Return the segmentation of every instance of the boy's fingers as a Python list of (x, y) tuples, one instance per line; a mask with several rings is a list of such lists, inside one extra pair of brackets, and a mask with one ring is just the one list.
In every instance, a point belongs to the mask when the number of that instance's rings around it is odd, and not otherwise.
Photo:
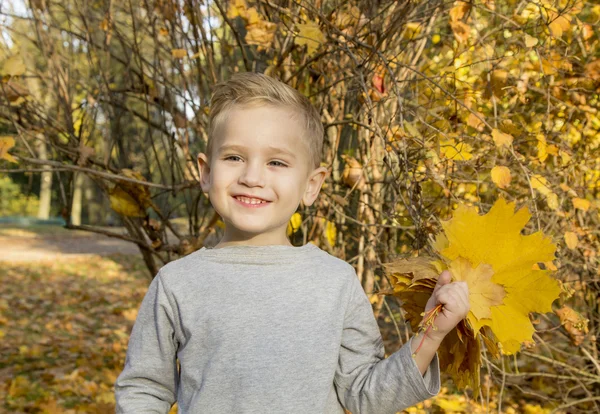
[(450, 271), (446, 270), (442, 272), (438, 278), (436, 285), (434, 288), (434, 292), (436, 292), (440, 288), (445, 285), (451, 282), (451, 276)]

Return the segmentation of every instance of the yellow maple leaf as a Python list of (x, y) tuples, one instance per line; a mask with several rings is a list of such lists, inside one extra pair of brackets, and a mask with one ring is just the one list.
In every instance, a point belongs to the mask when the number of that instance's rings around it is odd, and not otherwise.
[(444, 232), (439, 234), (432, 247), (440, 254), (442, 260), (424, 257), (393, 261), (383, 267), (390, 277), (394, 289), (380, 293), (393, 295), (400, 298), (404, 310), (413, 330), (418, 329), (422, 318), (422, 312), (436, 284), (437, 276), (446, 265), (455, 280), (466, 281), (469, 287), (469, 300), (471, 309), (467, 317), (468, 323), (462, 322), (445, 337), (439, 351), (440, 368), (451, 375), (459, 387), (470, 386), (477, 394), (480, 384), (479, 372), (481, 364), (479, 336), (493, 357), (498, 358), (501, 351), (507, 355), (520, 350), (521, 344), (532, 341), (534, 329), (529, 317), (530, 312), (552, 312), (551, 304), (558, 296), (561, 290), (557, 281), (549, 276), (549, 270), (540, 270), (538, 263), (550, 263), (554, 259), (555, 245), (539, 231), (526, 236), (520, 233), (531, 217), (526, 207), (515, 212), (515, 205), (499, 198), (486, 215), (480, 215), (476, 208), (462, 205), (453, 212), (453, 218), (442, 223)]
[(481, 264), (474, 269), (468, 260), (461, 257), (459, 257), (451, 263), (449, 269), (455, 280), (468, 282), (469, 290), (469, 294), (470, 310), (468, 318), (472, 326), (480, 319), (485, 318), (492, 318), (491, 307), (502, 304), (503, 299), (505, 296), (505, 289), (500, 285), (492, 282), (492, 277), (494, 272), (491, 266), (487, 264)]
[(556, 246), (540, 232), (522, 236), (521, 231), (531, 217), (527, 207), (514, 212), (514, 203), (508, 203), (500, 197), (486, 215), (479, 215), (476, 210), (462, 205), (455, 211), (452, 219), (441, 224), (449, 245), (439, 253), (447, 259), (453, 261), (460, 257), (469, 260), (472, 266), (476, 267), (483, 263), (491, 266), (493, 270), (492, 282), (503, 286), (507, 293), (501, 305), (491, 307), (492, 317), (477, 320), (472, 327), (476, 334), (483, 325), (489, 326), (501, 345), (504, 352), (510, 354), (518, 351), (522, 342), (531, 341), (534, 330), (529, 319), (529, 312), (550, 312), (552, 302), (559, 296), (560, 288), (557, 281), (547, 275), (548, 271), (532, 269), (536, 263), (554, 260)]
[(321, 31), (318, 24), (313, 22), (311, 22), (304, 24), (297, 24), (299, 33), (294, 40), (295, 44), (300, 46), (307, 45), (307, 51), (308, 55), (312, 55), (317, 49), (321, 44), (325, 43), (326, 39), (324, 34)]

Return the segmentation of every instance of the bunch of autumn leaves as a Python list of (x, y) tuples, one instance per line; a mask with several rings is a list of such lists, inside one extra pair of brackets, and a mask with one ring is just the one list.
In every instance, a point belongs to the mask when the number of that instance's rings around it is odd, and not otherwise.
[(394, 289), (379, 293), (399, 297), (413, 330), (435, 329), (434, 320), (437, 309), (425, 316), (422, 312), (441, 272), (447, 269), (451, 272), (453, 281), (466, 281), (469, 289), (470, 313), (444, 340), (438, 352), (441, 370), (450, 374), (459, 388), (469, 386), (477, 393), (479, 389), (482, 341), (490, 355), (498, 359), (501, 354), (512, 354), (520, 350), (521, 344), (531, 342), (535, 330), (529, 318), (531, 312), (552, 312), (551, 304), (562, 292), (558, 281), (551, 277), (548, 270), (542, 270), (538, 264), (553, 261), (556, 246), (540, 232), (522, 236), (521, 231), (530, 218), (530, 214), (526, 207), (514, 212), (514, 204), (499, 198), (487, 215), (479, 215), (474, 207), (459, 206), (450, 220), (442, 223), (444, 233), (437, 236), (433, 247), (439, 258), (423, 257), (397, 260), (384, 266)]

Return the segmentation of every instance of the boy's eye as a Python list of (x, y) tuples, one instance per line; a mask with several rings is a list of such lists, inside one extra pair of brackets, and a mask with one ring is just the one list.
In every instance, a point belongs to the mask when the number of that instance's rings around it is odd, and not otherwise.
[(268, 164), (278, 167), (287, 167), (287, 165), (282, 162), (278, 161), (272, 161)]
[(223, 159), (225, 160), (238, 161), (242, 159), (238, 156), (234, 155), (229, 155), (231, 156), (227, 156)]

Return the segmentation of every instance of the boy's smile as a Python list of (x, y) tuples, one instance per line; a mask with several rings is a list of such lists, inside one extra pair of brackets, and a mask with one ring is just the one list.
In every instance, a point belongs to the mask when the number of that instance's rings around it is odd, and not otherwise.
[(327, 171), (323, 167), (313, 168), (308, 145), (303, 136), (304, 130), (301, 124), (290, 109), (266, 105), (256, 106), (234, 107), (228, 112), (217, 137), (213, 137), (213, 150), (209, 157), (201, 153), (198, 158), (203, 191), (207, 192), (211, 203), (226, 225), (225, 234), (218, 247), (233, 244), (247, 244), (256, 245), (279, 244), (289, 245), (286, 232), (288, 222), (302, 200), (307, 205), (311, 205), (318, 194)]

